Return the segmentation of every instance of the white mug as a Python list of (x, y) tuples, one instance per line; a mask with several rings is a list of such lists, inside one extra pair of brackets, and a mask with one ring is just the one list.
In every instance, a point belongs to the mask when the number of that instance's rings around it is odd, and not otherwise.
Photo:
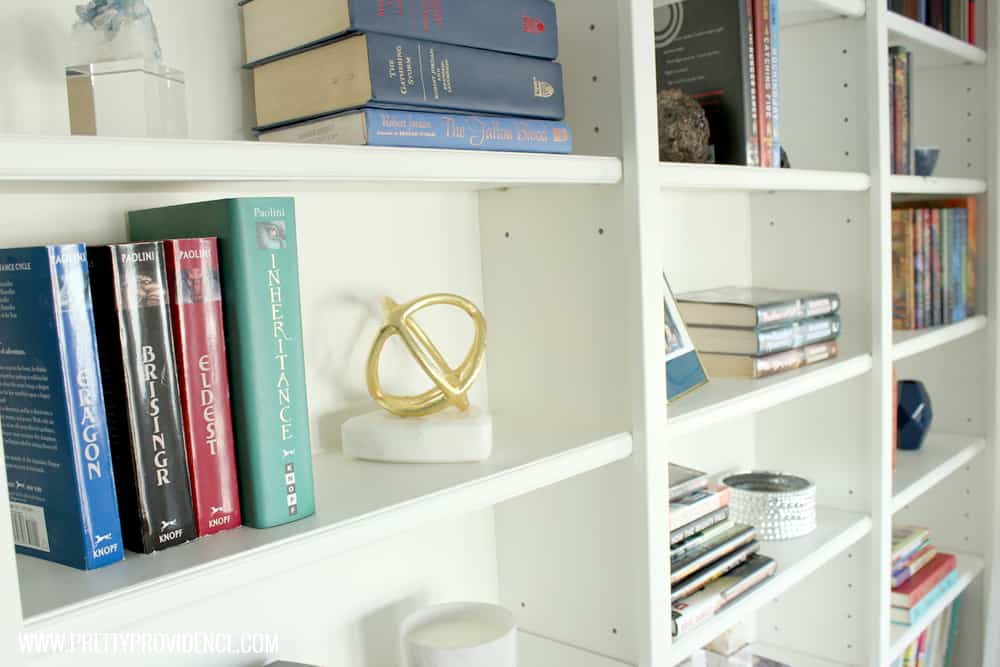
[(517, 667), (517, 632), (513, 614), (505, 608), (491, 604), (471, 602), (457, 602), (430, 606), (416, 611), (403, 620), (400, 632), (405, 667)]

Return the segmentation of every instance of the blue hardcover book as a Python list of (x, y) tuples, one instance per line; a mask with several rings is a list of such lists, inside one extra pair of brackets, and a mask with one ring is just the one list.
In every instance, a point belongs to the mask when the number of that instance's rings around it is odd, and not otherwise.
[(964, 269), (965, 263), (963, 259), (967, 250), (968, 209), (950, 209), (950, 217), (952, 222), (951, 231), (953, 236), (951, 268), (952, 276), (952, 289), (953, 293), (952, 300), (953, 311), (952, 318), (954, 322), (964, 320), (968, 316), (966, 300), (964, 290)]
[(0, 250), (0, 410), (16, 552), (83, 569), (93, 569), (117, 562), (124, 557), (95, 335), (85, 245), (67, 245)]
[(432, 110), (462, 111), (561, 120), (564, 116), (563, 79), (561, 66), (557, 63), (528, 57), (365, 32), (258, 66), (253, 70), (257, 121), (260, 130), (367, 106), (421, 111)]
[(909, 609), (892, 606), (890, 615), (892, 624), (909, 625), (917, 621), (929, 611), (947, 592), (957, 581), (958, 574), (954, 569), (943, 579), (916, 605)]
[(354, 145), (555, 153), (571, 153), (571, 130), (565, 122), (509, 117), (415, 112), (380, 109), (362, 109), (283, 127), (259, 134), (260, 141)]
[(770, 24), (771, 90), (772, 135), (773, 139), (773, 166), (777, 168), (781, 167), (780, 120), (781, 93), (780, 78), (780, 64), (779, 60), (780, 42), (779, 0), (770, 0)]
[(241, 4), (247, 63), (254, 65), (323, 43), (352, 32), (374, 32), (434, 41), (554, 60), (558, 54), (558, 36), (555, 4), (549, 0), (432, 0), (293, 0), (243, 0)]

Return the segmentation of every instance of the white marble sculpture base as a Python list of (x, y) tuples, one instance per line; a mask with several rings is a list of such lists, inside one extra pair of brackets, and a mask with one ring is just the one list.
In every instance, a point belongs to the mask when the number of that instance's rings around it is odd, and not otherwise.
[(489, 458), (492, 448), (492, 419), (489, 413), (473, 406), (465, 413), (450, 409), (428, 417), (402, 418), (382, 410), (371, 412), (348, 420), (342, 426), (343, 453), (354, 458), (380, 462), (425, 463), (479, 462)]

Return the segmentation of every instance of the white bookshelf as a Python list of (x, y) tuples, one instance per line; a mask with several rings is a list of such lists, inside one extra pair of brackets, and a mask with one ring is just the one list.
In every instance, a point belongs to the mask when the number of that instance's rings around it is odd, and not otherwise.
[[(999, 73), (990, 53), (1000, 20), (981, 11), (976, 47), (887, 12), (884, 0), (781, 0), (782, 132), (793, 170), (659, 163), (652, 7), (667, 0), (558, 0), (560, 47), (575, 151), (571, 156), (263, 144), (246, 140), (252, 91), (240, 71), (240, 30), (233, 3), (151, 0), (169, 63), (187, 72), (191, 141), (68, 138), (62, 63), (54, 28), (73, 21), (70, 5), (11, 0), (0, 11), (11, 35), (0, 102), (0, 246), (124, 240), (127, 210), (234, 195), (291, 195), (296, 201), (309, 402), (318, 501), (316, 517), (268, 532), (242, 529), (88, 574), (13, 555), (10, 526), (0, 520), (0, 664), (21, 665), (16, 639), (21, 632), (279, 632), (280, 654), (187, 660), (184, 664), (240, 667), (273, 659), (362, 667), (399, 667), (394, 647), (399, 619), (423, 604), (466, 599), (500, 602), (517, 615), (522, 665), (665, 667), (678, 664), (720, 633), (746, 623), (761, 653), (796, 667), (884, 667), (957, 596), (963, 595), (955, 664), (1000, 667), (995, 591), (997, 438), (998, 226), (991, 194), (997, 188)], [(380, 322), (373, 306), (383, 294), (402, 299), (436, 291), (457, 292), (483, 305), (489, 325), (488, 369), (473, 394), (498, 420), (495, 454), (480, 465), (395, 466), (349, 461), (340, 453), (340, 424), (370, 407), (363, 382), (364, 355)], [(778, 563), (777, 575), (689, 633), (671, 638), (666, 470), (671, 461), (719, 474), (736, 469), (779, 469), (815, 480), (822, 508), (817, 532), (797, 540), (761, 544)], [(664, 387), (661, 284), (665, 270), (675, 292), (731, 284), (836, 290), (842, 295), (843, 332), (837, 359), (759, 381), (719, 380), (667, 407)], [(892, 331), (890, 206), (895, 198), (981, 197), (977, 315), (963, 322), (915, 332)], [(889, 548), (893, 521), (926, 524), (940, 549), (959, 553), (960, 583), (915, 627), (889, 623)], [(914, 49), (915, 144), (941, 146), (941, 163), (932, 179), (889, 174), (888, 47), (896, 43)], [(903, 378), (923, 379), (934, 401), (935, 427), (921, 452), (900, 452), (891, 472), (892, 364)], [(432, 333), (448, 355), (464, 353), (465, 333), (439, 323)], [(423, 389), (421, 375), (395, 358), (384, 371), (401, 387)], [(31, 659), (32, 667), (78, 664), (65, 655)], [(142, 664), (174, 667), (177, 656), (153, 655)], [(135, 665), (134, 656), (110, 656), (105, 667)], [(0, 468), (0, 507), (6, 503), (7, 474)]]

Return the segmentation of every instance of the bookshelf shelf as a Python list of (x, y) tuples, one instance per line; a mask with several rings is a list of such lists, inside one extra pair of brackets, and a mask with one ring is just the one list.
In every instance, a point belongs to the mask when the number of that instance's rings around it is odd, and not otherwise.
[(917, 623), (909, 626), (891, 624), (889, 658), (890, 662), (902, 654), (906, 647), (918, 638), (922, 631), (930, 625), (972, 582), (984, 568), (984, 562), (980, 557), (956, 553), (958, 578), (953, 587), (935, 603)]
[(677, 637), (673, 640), (670, 664), (676, 664), (692, 654), (696, 650), (791, 588), (867, 535), (872, 525), (870, 518), (865, 515), (819, 507), (817, 514), (817, 531), (802, 538), (780, 542), (761, 542), (761, 553), (777, 560), (777, 570), (774, 576), (746, 594), (704, 623)]
[(916, 68), (945, 66), (961, 64), (978, 65), (986, 65), (987, 57), (986, 51), (963, 41), (894, 12), (888, 12), (887, 17), (890, 45), (904, 46), (914, 53)]
[(244, 527), (173, 548), (151, 557), (129, 554), (125, 561), (100, 571), (100, 577), (29, 557), (17, 556), (23, 613), (27, 627), (34, 629), (65, 627), (84, 617), (108, 631), (129, 623), (138, 600), (150, 614), (165, 611), (178, 603), (211, 596), (223, 579), (225, 586), (262, 579), (346, 551), (427, 522), (480, 509), (584, 473), (630, 456), (633, 440), (625, 433), (594, 440), (572, 436), (563, 429), (553, 432), (498, 422), (495, 426), (495, 452), (489, 461), (479, 464), (419, 465), (366, 463), (335, 454), (320, 455), (313, 463), (318, 508), (314, 516), (277, 528), (259, 531)]
[(985, 329), (988, 323), (988, 318), (984, 315), (978, 315), (954, 324), (912, 331), (893, 331), (892, 359), (897, 361), (938, 347), (963, 338)]
[(866, 353), (848, 354), (842, 353), (837, 359), (758, 380), (718, 379), (668, 407), (668, 432), (674, 438), (742, 415), (752, 414), (815, 392), (862, 375), (870, 371), (872, 367), (872, 356)]
[(919, 451), (897, 451), (897, 467), (893, 479), (893, 492), (891, 509), (894, 514), (971, 461), (986, 449), (986, 441), (983, 437), (931, 433)]
[(35, 138), (0, 136), (0, 181), (37, 182), (180, 182), (305, 181), (358, 183), (387, 183), (464, 186), (473, 189), (535, 184), (615, 184), (622, 180), (622, 164), (618, 158), (445, 150), (260, 143), (248, 141), (197, 141), (63, 137)]
[(756, 643), (751, 645), (754, 652), (764, 657), (795, 667), (850, 667), (842, 663), (838, 663), (770, 644), (762, 643)]
[(987, 189), (986, 180), (979, 179), (910, 176), (902, 175), (892, 175), (889, 180), (890, 189), (893, 194), (906, 195), (977, 195), (986, 193)]
[(859, 18), (864, 16), (866, 9), (864, 0), (784, 0), (780, 6), (780, 17), (782, 27), (786, 27), (811, 22), (828, 20), (840, 17)]
[(843, 192), (865, 192), (871, 187), (869, 175), (859, 172), (847, 172), (749, 167), (725, 165), (703, 165), (660, 162), (659, 167), (660, 188), (678, 190), (743, 191), (753, 192), (788, 191)]
[(519, 666), (524, 667), (553, 667), (557, 665), (562, 665), (576, 667), (632, 667), (627, 663), (583, 650), (546, 638), (522, 630), (518, 635)]

